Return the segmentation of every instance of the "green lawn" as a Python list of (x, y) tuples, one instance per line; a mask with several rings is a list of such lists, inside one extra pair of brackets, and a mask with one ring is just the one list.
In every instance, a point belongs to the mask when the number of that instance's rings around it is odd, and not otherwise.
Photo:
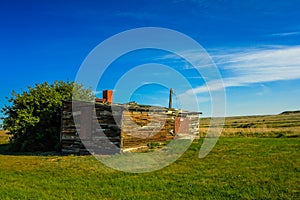
[(300, 138), (220, 138), (217, 144), (208, 156), (203, 159), (198, 158), (199, 149), (202, 141), (193, 143), (189, 150), (179, 159), (174, 163), (167, 167), (155, 172), (139, 174), (134, 174), (116, 171), (108, 168), (90, 156), (52, 156), (0, 155), (0, 199), (225, 199), (300, 199)]

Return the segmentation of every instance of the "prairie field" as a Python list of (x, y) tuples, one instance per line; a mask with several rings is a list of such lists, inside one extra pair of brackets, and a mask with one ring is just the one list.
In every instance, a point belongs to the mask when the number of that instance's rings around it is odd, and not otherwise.
[[(276, 115), (254, 116), (229, 117), (225, 118), (225, 121), (222, 132), (221, 137), (282, 137), (300, 137), (300, 112), (287, 112), (280, 114)], [(204, 118), (200, 120), (200, 136), (204, 137), (207, 131), (210, 124), (210, 118)]]
[[(0, 177), (0, 199), (300, 199), (300, 160), (299, 113), (273, 116), (233, 117), (227, 118), (222, 134), (213, 150), (204, 158), (198, 159), (199, 150), (204, 138), (194, 141), (188, 150), (176, 161), (170, 165), (160, 170), (147, 173), (136, 174), (117, 171), (107, 167), (92, 156), (63, 156), (51, 154), (40, 154), (36, 153), (16, 154), (6, 152), (8, 137), (2, 130), (0, 134)], [(201, 134), (204, 135), (210, 119), (200, 119)]]

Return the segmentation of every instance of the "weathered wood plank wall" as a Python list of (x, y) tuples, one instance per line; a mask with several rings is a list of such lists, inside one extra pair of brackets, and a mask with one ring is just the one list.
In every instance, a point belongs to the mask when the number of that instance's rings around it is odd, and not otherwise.
[(76, 102), (72, 110), (72, 102), (64, 100), (62, 108), (62, 117), (61, 138), (62, 152), (68, 153), (81, 154), (93, 153), (102, 154), (112, 154), (119, 153), (129, 148), (135, 148), (146, 145), (152, 142), (163, 142), (171, 140), (176, 136), (185, 135), (193, 136), (198, 135), (199, 131), (198, 127), (199, 113), (182, 112), (174, 109), (171, 110), (166, 108), (124, 104), (115, 104), (111, 105), (98, 103), (94, 104), (86, 102)]

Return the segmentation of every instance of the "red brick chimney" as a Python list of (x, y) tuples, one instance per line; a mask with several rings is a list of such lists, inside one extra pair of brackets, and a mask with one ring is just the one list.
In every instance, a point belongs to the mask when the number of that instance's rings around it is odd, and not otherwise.
[(106, 102), (111, 104), (113, 101), (113, 91), (111, 90), (104, 90), (103, 93), (103, 100), (104, 98)]
[(113, 100), (113, 91), (111, 90), (104, 90), (103, 93), (103, 98), (95, 98), (95, 102), (98, 103), (107, 103), (112, 104)]

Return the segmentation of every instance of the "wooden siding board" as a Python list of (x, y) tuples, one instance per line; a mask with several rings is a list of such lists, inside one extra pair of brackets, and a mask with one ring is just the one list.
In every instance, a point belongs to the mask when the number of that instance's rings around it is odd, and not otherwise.
[[(117, 105), (96, 104), (85, 102), (77, 102), (76, 110), (72, 113), (72, 102), (63, 102), (62, 110), (61, 129), (61, 135), (62, 151), (81, 154), (85, 154), (88, 152), (85, 148), (81, 141), (83, 138), (83, 142), (92, 153), (110, 154), (119, 153), (123, 150), (133, 147), (145, 146), (150, 142), (164, 142), (173, 139), (177, 133), (186, 132), (194, 135), (198, 134), (198, 125), (199, 113), (184, 113), (184, 115), (178, 111), (173, 109), (171, 111), (165, 108), (158, 107), (153, 109), (148, 106), (140, 106), (136, 105), (132, 106), (124, 105)], [(181, 122), (180, 130), (175, 130), (178, 125), (175, 121), (182, 117), (185, 119), (184, 126)], [(80, 124), (76, 125), (75, 126), (72, 114), (76, 113), (74, 117), (79, 118)], [(79, 131), (81, 138), (77, 135)]]

